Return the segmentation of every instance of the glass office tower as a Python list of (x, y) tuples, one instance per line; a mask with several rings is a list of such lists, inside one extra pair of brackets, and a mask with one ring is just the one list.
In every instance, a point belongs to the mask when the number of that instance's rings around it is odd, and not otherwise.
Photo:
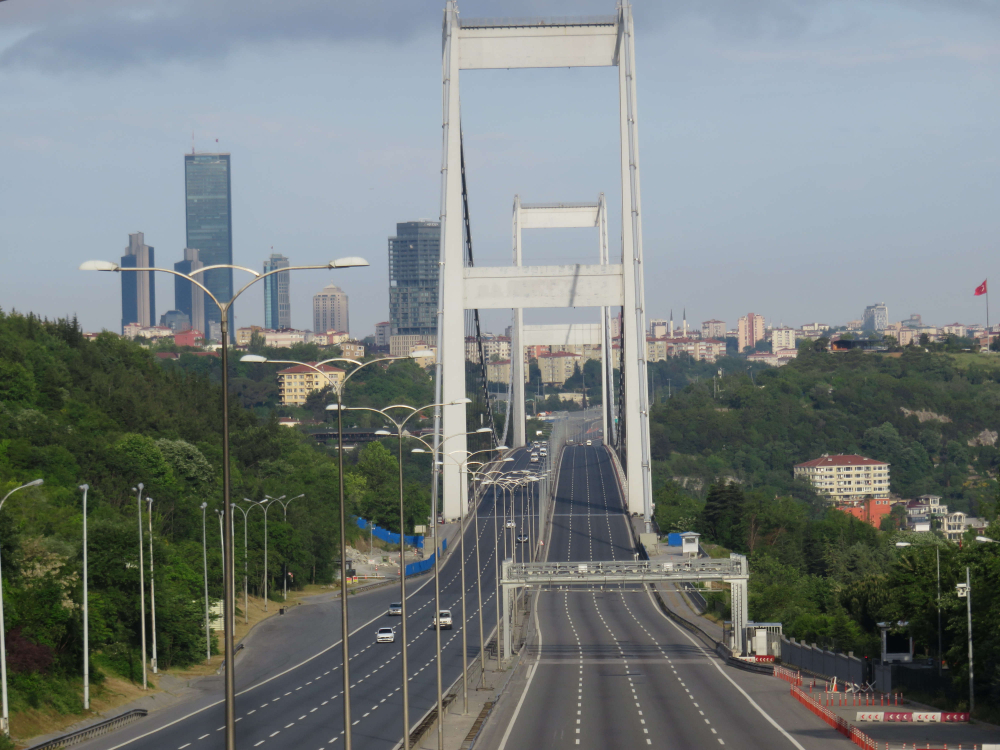
[(440, 223), (436, 221), (419, 220), (409, 222), (397, 223), (397, 235), (389, 238), (389, 296), (391, 335), (436, 335), (440, 246)]
[[(122, 308), (122, 318), (121, 322), (123, 335), (126, 325), (136, 323), (145, 328), (156, 325), (154, 272), (149, 272), (129, 272), (121, 274)], [(123, 268), (154, 267), (154, 247), (144, 244), (144, 233), (138, 232), (129, 234), (129, 244), (125, 255), (121, 257), (119, 265)]]
[[(273, 274), (264, 278), (264, 329), (277, 330), (291, 328), (290, 309), (290, 273), (286, 271)], [(278, 269), (289, 267), (289, 259), (281, 254), (272, 253), (270, 257), (264, 262), (264, 274)]]
[[(185, 155), (186, 233), (186, 248), (198, 249), (198, 259), (206, 266), (233, 263), (232, 243), (230, 153), (196, 153)], [(231, 269), (218, 269), (208, 271), (201, 275), (204, 284), (220, 302), (227, 302), (233, 295), (233, 274)], [(205, 311), (206, 335), (211, 329), (211, 323), (221, 321), (220, 310), (213, 304), (207, 304)], [(235, 323), (230, 311), (230, 337), (234, 339)]]

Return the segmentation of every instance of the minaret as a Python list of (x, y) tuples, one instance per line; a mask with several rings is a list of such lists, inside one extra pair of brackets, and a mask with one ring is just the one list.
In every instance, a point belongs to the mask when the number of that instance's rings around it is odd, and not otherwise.
[(688, 330), (686, 318), (686, 306), (683, 310), (683, 337), (686, 338), (688, 337)]
[(670, 312), (669, 327), (669, 338), (674, 339), (674, 321), (673, 319), (672, 308)]

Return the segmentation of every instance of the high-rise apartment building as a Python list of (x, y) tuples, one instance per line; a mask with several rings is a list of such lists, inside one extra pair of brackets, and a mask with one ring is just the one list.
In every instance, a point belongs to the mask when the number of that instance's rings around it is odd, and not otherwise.
[(701, 325), (702, 337), (714, 339), (724, 339), (726, 332), (725, 322), (713, 319), (708, 321), (704, 321)]
[[(283, 271), (264, 278), (264, 328), (272, 330), (286, 329), (291, 328), (290, 306), (290, 272)], [(264, 274), (282, 268), (289, 268), (289, 259), (282, 255), (273, 253), (264, 263)]]
[(397, 223), (397, 235), (388, 239), (389, 261), (389, 297), (391, 336), (404, 335), (437, 336), (437, 321), (440, 244), (440, 223), (435, 221), (418, 220), (409, 222)]
[[(175, 276), (174, 281), (175, 309), (188, 315), (191, 327), (199, 331), (206, 332), (205, 310), (206, 306), (206, 295), (201, 289), (185, 279)], [(183, 260), (174, 264), (175, 271), (189, 275), (194, 271), (201, 269), (204, 265), (199, 259), (199, 250), (191, 248), (185, 248), (183, 252)], [(215, 305), (208, 300), (210, 307)]]
[(376, 324), (375, 329), (375, 345), (378, 347), (388, 347), (391, 334), (391, 325), (389, 321), (384, 321)]
[(876, 304), (867, 306), (863, 314), (862, 325), (863, 330), (868, 331), (883, 331), (887, 328), (889, 323), (887, 307), (883, 301)]
[[(136, 323), (146, 328), (156, 324), (154, 271), (149, 272), (129, 272), (121, 274), (122, 310), (122, 318), (121, 322), (123, 335), (128, 324)], [(143, 232), (129, 233), (129, 244), (119, 263), (122, 268), (154, 267), (154, 248), (145, 244)]]
[(795, 349), (795, 330), (789, 327), (780, 327), (772, 330), (772, 351), (776, 353), (780, 350), (787, 349)]
[(649, 327), (649, 335), (655, 338), (659, 338), (666, 337), (668, 333), (668, 321), (665, 319), (661, 319), (651, 318), (648, 323)]
[(349, 332), (348, 296), (337, 285), (330, 283), (319, 293), (313, 297), (313, 331), (317, 333), (323, 333), (330, 330)]
[[(187, 248), (196, 248), (204, 266), (233, 263), (232, 237), (230, 153), (194, 153), (185, 155), (186, 241)], [(231, 269), (214, 269), (201, 275), (202, 282), (221, 303), (230, 300), (233, 293), (233, 275)], [(205, 310), (206, 328), (199, 329), (208, 332), (213, 330), (211, 323), (221, 321), (221, 314), (216, 304), (208, 304)], [(235, 328), (230, 312), (230, 336)]]
[(763, 316), (758, 315), (751, 312), (746, 315), (739, 318), (738, 327), (738, 341), (739, 351), (742, 352), (748, 347), (754, 347), (756, 343), (764, 338), (765, 332), (765, 322)]

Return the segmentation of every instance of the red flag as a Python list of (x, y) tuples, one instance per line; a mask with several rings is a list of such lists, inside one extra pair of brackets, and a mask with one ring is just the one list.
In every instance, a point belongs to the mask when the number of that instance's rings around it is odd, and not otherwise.
[(974, 292), (974, 296), (979, 296), (987, 294), (987, 282), (985, 279), (984, 282), (976, 288)]

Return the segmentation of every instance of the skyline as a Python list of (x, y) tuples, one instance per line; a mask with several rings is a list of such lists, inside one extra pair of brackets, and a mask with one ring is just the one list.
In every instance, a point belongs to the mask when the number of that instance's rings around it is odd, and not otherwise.
[[(672, 10), (636, 5), (649, 315), (687, 306), (690, 321), (718, 317), (728, 325), (752, 309), (775, 325), (819, 321), (835, 324), (859, 317), (866, 304), (884, 300), (896, 321), (916, 312), (936, 322), (986, 323), (984, 308), (970, 290), (991, 274), (990, 257), (1000, 223), (995, 214), (1000, 50), (995, 41), (999, 15), (971, 4), (806, 4), (785, 14), (763, 1), (730, 16), (689, 3)], [(83, 38), (57, 15), (75, 11), (54, 1), (0, 6), (7, 30), (0, 37), (0, 158), (20, 180), (0, 187), (0, 258), (22, 258), (0, 281), (0, 305), (51, 317), (77, 314), (87, 330), (117, 329), (120, 313), (108, 282), (81, 278), (75, 268), (89, 258), (115, 259), (126, 233), (142, 231), (166, 266), (181, 259), (185, 244), (182, 156), (195, 147), (233, 153), (233, 261), (256, 269), (273, 250), (303, 263), (351, 253), (367, 257), (373, 267), (350, 274), (303, 274), (296, 288), (317, 290), (334, 281), (354, 298), (355, 329), (363, 336), (388, 317), (387, 238), (398, 222), (438, 218), (440, 139), (439, 8), (430, 2), (353, 11), (345, 32), (306, 32), (344, 11), (298, 2), (298, 29), (267, 30), (271, 11), (255, 7), (212, 48), (175, 49), (180, 32), (156, 10), (136, 21), (98, 4), (92, 20), (156, 31), (162, 43), (143, 57), (121, 51), (130, 41), (52, 51), (51, 38)], [(618, 247), (614, 164), (583, 159), (589, 141), (616, 137), (614, 117), (588, 111), (588, 92), (613, 85), (605, 71), (476, 72), (488, 85), (468, 88), (464, 107), (477, 265), (509, 263), (510, 208), (515, 192), (525, 200), (593, 200), (603, 188), (608, 195), (612, 249)], [(526, 262), (557, 262), (568, 246), (593, 241), (583, 230), (558, 230), (541, 241), (526, 232)], [(551, 1), (536, 10), (472, 1), (460, 4), (465, 15), (556, 14), (569, 6)], [(254, 288), (236, 307), (236, 326), (263, 324), (263, 291)], [(305, 301), (292, 307), (292, 326), (307, 329), (310, 311)], [(211, 4), (213, 19), (230, 19), (234, 9), (221, 1)], [(158, 274), (159, 299), (171, 299), (170, 279)], [(484, 314), (485, 328), (503, 330), (506, 318)], [(546, 79), (568, 85), (569, 93), (552, 97)], [(377, 115), (391, 106), (408, 112), (397, 121)], [(613, 4), (590, 2), (581, 11), (604, 12)], [(530, 323), (556, 319), (529, 310)], [(58, 63), (59, 56), (76, 55), (74, 67)]]

